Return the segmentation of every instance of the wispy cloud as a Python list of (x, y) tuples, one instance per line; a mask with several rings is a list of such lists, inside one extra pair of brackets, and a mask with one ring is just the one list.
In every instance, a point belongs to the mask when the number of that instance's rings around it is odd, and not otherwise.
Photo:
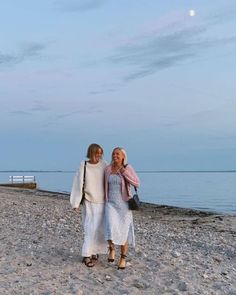
[(50, 121), (49, 119), (42, 127), (48, 127), (57, 124), (58, 122), (72, 118), (76, 116), (86, 116), (91, 115), (98, 114), (103, 112), (100, 105), (94, 105), (94, 103), (92, 104), (86, 102), (84, 105), (82, 103), (81, 107), (73, 111), (64, 112), (62, 113), (58, 113), (50, 117)]
[(57, 8), (62, 11), (69, 12), (80, 12), (94, 10), (99, 8), (103, 6), (108, 0), (57, 0), (53, 2)]
[(18, 61), (18, 57), (14, 55), (8, 54), (6, 54), (0, 53), (0, 65), (6, 65), (14, 63), (17, 63)]
[(223, 7), (225, 8), (219, 12), (214, 13), (210, 16), (209, 17), (207, 21), (206, 21), (208, 25), (219, 25), (226, 22), (230, 22), (231, 20), (235, 20), (236, 8), (236, 7), (228, 6), (227, 8)]
[[(180, 20), (174, 20), (169, 23), (165, 24), (165, 28), (162, 27), (162, 31), (158, 30), (151, 30), (151, 33), (143, 34), (140, 38), (136, 37), (117, 49), (114, 55), (108, 58), (109, 62), (115, 65), (122, 65), (129, 66), (131, 73), (125, 76), (124, 80), (128, 81), (147, 76), (157, 72), (183, 63), (198, 57), (208, 49), (223, 46), (227, 44), (236, 44), (236, 36), (226, 37), (206, 37), (206, 34), (211, 26), (205, 22), (199, 23), (193, 23), (190, 25), (184, 18), (181, 24)], [(217, 21), (222, 21), (222, 18), (219, 16), (214, 18), (214, 26)]]
[(82, 114), (83, 113), (82, 110), (76, 110), (76, 111), (64, 113), (59, 114), (54, 117), (54, 121), (56, 121), (71, 117), (78, 114)]
[(106, 93), (112, 93), (116, 91), (116, 89), (117, 88), (113, 87), (108, 88), (110, 87), (101, 86), (101, 89), (100, 90), (96, 90), (90, 91), (87, 93), (90, 95), (100, 95)]
[(88, 107), (84, 107), (80, 109), (70, 112), (59, 114), (55, 116), (55, 120), (59, 120), (74, 116), (75, 115), (81, 114), (82, 115), (88, 115), (96, 113), (101, 113), (102, 111), (100, 107), (98, 106), (92, 106)]
[(26, 116), (30, 116), (31, 114), (31, 112), (21, 110), (17, 110), (15, 111), (11, 111), (10, 113), (14, 115)]
[(45, 112), (50, 111), (50, 107), (42, 101), (40, 100), (36, 100), (32, 103), (34, 104), (32, 108), (29, 109), (29, 111), (34, 112)]
[(17, 64), (21, 63), (25, 61), (30, 60), (37, 58), (39, 58), (42, 56), (41, 54), (43, 50), (44, 50), (46, 46), (44, 44), (40, 43), (28, 43), (19, 48), (18, 52), (14, 53), (0, 53), (0, 66), (5, 66)]
[(36, 113), (40, 113), (47, 112), (51, 110), (49, 106), (42, 101), (40, 100), (34, 100), (33, 103), (32, 107), (30, 107), (24, 110), (16, 110), (11, 112), (11, 114), (15, 115), (26, 116), (34, 115)]

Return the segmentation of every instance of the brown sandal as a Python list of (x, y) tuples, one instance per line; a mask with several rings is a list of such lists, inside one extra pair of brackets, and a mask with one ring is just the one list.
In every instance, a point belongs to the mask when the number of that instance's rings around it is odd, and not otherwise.
[(88, 267), (94, 267), (95, 265), (90, 257), (83, 257), (82, 263), (83, 263)]
[(97, 261), (98, 261), (99, 257), (99, 254), (94, 254), (96, 255), (92, 255), (91, 258), (92, 260)]
[(120, 261), (118, 266), (119, 267), (117, 268), (122, 270), (126, 268), (126, 260), (125, 262), (125, 266), (120, 266), (121, 264), (122, 259), (125, 260), (127, 256), (126, 255), (121, 253), (120, 256)]
[[(115, 247), (113, 243), (112, 245), (111, 245), (108, 247), (109, 251), (108, 258), (108, 262), (114, 262), (114, 258), (112, 257), (115, 257)], [(112, 252), (114, 251), (114, 256), (112, 256)]]

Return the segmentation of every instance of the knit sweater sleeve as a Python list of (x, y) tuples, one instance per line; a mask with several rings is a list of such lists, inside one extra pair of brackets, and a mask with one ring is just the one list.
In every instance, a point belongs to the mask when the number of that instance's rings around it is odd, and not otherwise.
[(74, 177), (71, 191), (70, 198), (70, 203), (73, 209), (74, 208), (78, 208), (82, 199), (82, 191), (83, 183), (84, 165), (84, 160), (81, 164), (79, 169), (76, 173)]
[(123, 178), (124, 177), (127, 182), (136, 187), (139, 187), (140, 183), (140, 181), (135, 171), (131, 165), (127, 165), (123, 173), (122, 174)]

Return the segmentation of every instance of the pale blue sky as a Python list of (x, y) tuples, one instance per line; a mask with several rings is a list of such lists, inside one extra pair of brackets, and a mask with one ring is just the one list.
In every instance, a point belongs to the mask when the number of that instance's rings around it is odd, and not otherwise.
[[(1, 1), (0, 17), (1, 21), (0, 32), (1, 39), (0, 56), (0, 97), (1, 101), (0, 120), (1, 145), (0, 170), (15, 169), (76, 169), (90, 143), (97, 142), (104, 147), (106, 160), (110, 160), (110, 155), (113, 147), (122, 146), (127, 150), (130, 161), (137, 170), (195, 170), (236, 169), (236, 78), (236, 5), (235, 1), (147, 0), (46, 0), (38, 1), (26, 0), (16, 1)], [(189, 16), (189, 9), (194, 9), (196, 13), (193, 17)]]

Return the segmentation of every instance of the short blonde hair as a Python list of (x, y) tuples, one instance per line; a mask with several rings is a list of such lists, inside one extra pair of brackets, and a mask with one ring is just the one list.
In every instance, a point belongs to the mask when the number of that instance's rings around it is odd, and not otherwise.
[(123, 165), (127, 165), (128, 163), (127, 153), (126, 152), (124, 148), (120, 147), (117, 147), (113, 149), (112, 153), (112, 155), (114, 151), (117, 150), (121, 151), (124, 157), (123, 161)]
[(94, 143), (90, 145), (89, 146), (87, 150), (87, 155), (86, 155), (88, 159), (91, 159), (99, 150), (99, 148), (102, 152), (103, 155), (103, 150), (101, 146), (95, 143)]

